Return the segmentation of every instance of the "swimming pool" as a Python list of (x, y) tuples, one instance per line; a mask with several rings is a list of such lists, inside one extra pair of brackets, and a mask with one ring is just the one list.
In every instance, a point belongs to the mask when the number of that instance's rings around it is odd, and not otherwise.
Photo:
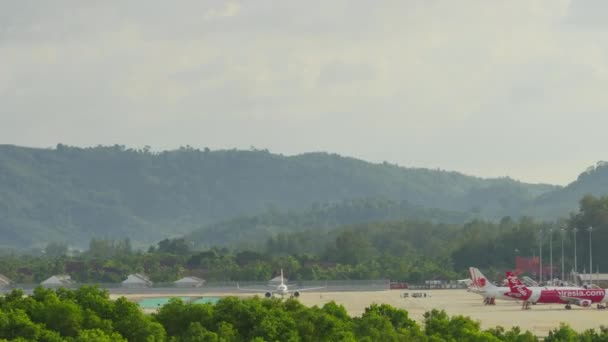
[(218, 297), (156, 297), (152, 298), (145, 298), (137, 302), (141, 309), (156, 309), (161, 307), (165, 305), (173, 298), (180, 298), (183, 302), (187, 303), (196, 304), (206, 304), (208, 303), (215, 304), (222, 298)]

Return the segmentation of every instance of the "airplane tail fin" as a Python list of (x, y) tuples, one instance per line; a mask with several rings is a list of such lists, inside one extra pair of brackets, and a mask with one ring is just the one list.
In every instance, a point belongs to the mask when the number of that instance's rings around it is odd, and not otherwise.
[(527, 286), (521, 282), (518, 277), (514, 275), (512, 271), (507, 271), (506, 274), (507, 279), (509, 288), (512, 293), (517, 294), (519, 298), (525, 299), (529, 298), (531, 296), (532, 292), (529, 288), (525, 287)]
[(487, 290), (493, 288), (497, 287), (487, 280), (487, 279), (481, 272), (478, 268), (472, 267), (470, 267), (469, 270), (472, 282), (471, 286), (478, 290)]
[(512, 271), (507, 271), (506, 274), (507, 280), (510, 288), (512, 288), (514, 286), (521, 286), (525, 287), (525, 286), (517, 276), (516, 277)]

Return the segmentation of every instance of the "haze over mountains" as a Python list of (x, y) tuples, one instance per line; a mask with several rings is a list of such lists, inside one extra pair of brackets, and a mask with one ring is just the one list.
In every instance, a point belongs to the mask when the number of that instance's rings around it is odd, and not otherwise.
[(182, 235), (196, 230), (200, 239), (220, 244), (229, 240), (231, 228), (237, 226), (246, 238), (288, 230), (329, 228), (338, 225), (374, 221), (409, 219), (451, 223), (458, 223), (475, 218), (496, 219), (506, 216), (517, 217), (527, 215), (550, 219), (566, 216), (577, 208), (577, 202), (585, 194), (603, 195), (608, 193), (608, 166), (601, 164), (585, 172), (574, 182), (565, 187), (543, 184), (526, 184), (509, 178), (485, 179), (448, 171), (401, 167), (387, 163), (376, 164), (328, 153), (311, 153), (288, 157), (258, 150), (245, 151), (239, 150), (212, 151), (187, 148), (156, 153), (145, 150), (138, 151), (119, 146), (80, 148), (59, 145), (54, 149), (38, 149), (1, 145), (0, 150), (0, 221), (1, 247), (43, 246), (50, 241), (65, 241), (73, 245), (85, 246), (91, 237), (123, 238), (128, 236), (138, 245), (153, 243), (163, 238)]

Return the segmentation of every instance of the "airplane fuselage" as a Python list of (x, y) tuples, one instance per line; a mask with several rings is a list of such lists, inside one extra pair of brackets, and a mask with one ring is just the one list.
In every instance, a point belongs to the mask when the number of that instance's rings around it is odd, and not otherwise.
[(566, 304), (566, 309), (571, 309), (572, 305), (584, 307), (588, 307), (595, 303), (598, 303), (598, 309), (602, 308), (600, 303), (606, 303), (608, 300), (608, 295), (605, 289), (570, 288), (550, 288), (534, 287), (528, 288), (511, 272), (506, 272), (510, 290), (506, 295), (510, 297), (518, 299), (523, 302), (522, 309), (529, 309), (529, 304), (543, 303), (550, 304)]
[(301, 292), (306, 291), (318, 290), (326, 288), (328, 286), (319, 287), (299, 288), (295, 290), (289, 290), (287, 284), (285, 284), (285, 279), (283, 276), (283, 271), (281, 268), (280, 279), (280, 283), (275, 287), (274, 291), (265, 290), (259, 289), (247, 289), (241, 288), (237, 282), (237, 288), (242, 291), (260, 292), (264, 292), (265, 297), (269, 298), (274, 295), (287, 296), (299, 297)]
[(608, 293), (603, 289), (562, 288), (537, 288), (528, 288), (529, 291), (515, 291), (507, 293), (505, 295), (512, 298), (533, 303), (564, 304), (572, 303), (572, 302), (564, 298), (574, 298), (585, 304), (600, 303), (604, 303), (608, 302)]
[(276, 291), (274, 292), (282, 296), (288, 295), (290, 294), (288, 289), (287, 285), (281, 284), (279, 286), (278, 284)]
[[(521, 295), (517, 293), (511, 291), (509, 287), (496, 287), (481, 291), (476, 291), (474, 290), (470, 291), (476, 293), (486, 298), (490, 298), (508, 300), (523, 300)], [(528, 289), (530, 289), (535, 293), (539, 293), (538, 297), (540, 297), (540, 293), (543, 291), (558, 291), (562, 292), (583, 291), (591, 291), (577, 287), (532, 287)], [(548, 293), (545, 295), (549, 295)]]

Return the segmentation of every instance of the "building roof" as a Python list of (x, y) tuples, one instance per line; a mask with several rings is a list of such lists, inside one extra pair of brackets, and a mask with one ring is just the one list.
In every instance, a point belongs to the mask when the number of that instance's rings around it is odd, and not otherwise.
[(0, 275), (0, 286), (3, 285), (9, 285), (11, 282), (11, 280), (5, 276), (1, 274)]
[(50, 277), (42, 282), (41, 281), (41, 285), (69, 285), (74, 283), (74, 282), (69, 275), (55, 275)]
[(604, 281), (608, 281), (608, 274), (606, 273), (601, 273), (589, 274), (585, 274), (579, 273), (578, 275), (580, 280), (586, 282), (590, 280), (595, 281), (599, 280)]
[(204, 282), (204, 280), (200, 278), (193, 276), (188, 276), (190, 277), (185, 277), (178, 280), (173, 283), (200, 283)]
[(128, 275), (127, 279), (126, 279), (121, 283), (126, 284), (130, 283), (145, 284), (150, 284), (152, 283), (149, 278), (145, 275), (137, 273), (136, 274), (132, 274)]

